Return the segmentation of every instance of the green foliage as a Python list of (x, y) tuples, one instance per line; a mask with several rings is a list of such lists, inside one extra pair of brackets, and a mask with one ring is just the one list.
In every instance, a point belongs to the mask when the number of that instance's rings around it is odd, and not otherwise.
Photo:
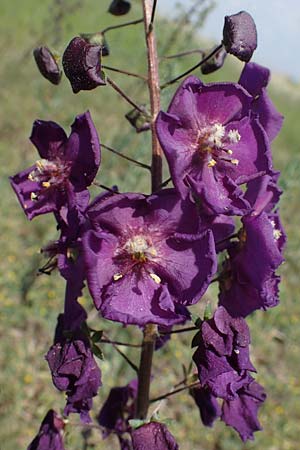
[[(35, 434), (47, 410), (64, 408), (64, 397), (53, 388), (46, 361), (42, 358), (51, 344), (57, 315), (63, 308), (64, 283), (57, 274), (36, 276), (38, 270), (45, 262), (38, 250), (49, 241), (57, 238), (54, 220), (48, 217), (40, 217), (31, 223), (26, 220), (9, 185), (8, 176), (16, 173), (36, 160), (37, 154), (28, 139), (33, 121), (37, 118), (56, 121), (68, 129), (76, 114), (90, 110), (103, 142), (145, 163), (150, 161), (150, 146), (148, 133), (137, 135), (123, 117), (131, 108), (108, 87), (73, 95), (67, 79), (57, 88), (39, 75), (31, 55), (32, 48), (41, 44), (55, 45), (55, 49), (62, 51), (71, 38), (80, 32), (91, 32), (121, 21), (103, 12), (110, 2), (59, 0), (15, 2), (2, 0), (1, 84), (0, 144), (1, 222), (0, 296), (1, 306), (0, 330), (2, 349), (0, 358), (1, 372), (0, 412), (1, 416), (0, 439), (2, 450), (13, 450), (26, 447)], [(275, 167), (282, 171), (281, 184), (285, 191), (281, 204), (283, 220), (289, 236), (289, 247), (286, 253), (286, 262), (281, 271), (283, 278), (280, 306), (266, 313), (256, 312), (251, 319), (250, 326), (253, 338), (253, 359), (258, 371), (258, 381), (266, 387), (268, 399), (259, 416), (265, 431), (256, 435), (256, 440), (243, 446), (236, 434), (219, 422), (212, 431), (201, 426), (198, 412), (186, 391), (168, 399), (162, 406), (159, 416), (174, 417), (178, 425), (170, 428), (184, 450), (204, 449), (233, 450), (237, 449), (292, 450), (298, 447), (298, 427), (300, 416), (299, 396), (300, 392), (298, 345), (300, 338), (300, 304), (297, 292), (300, 256), (299, 235), (300, 212), (299, 203), (300, 194), (299, 175), (300, 163), (299, 140), (300, 88), (291, 84), (287, 79), (274, 77), (272, 91), (274, 102), (286, 118), (282, 133), (274, 145)], [(193, 351), (190, 347), (191, 333), (172, 335), (171, 341), (161, 351), (166, 362), (161, 366), (162, 358), (155, 358), (153, 374), (160, 374), (153, 388), (152, 397), (170, 390), (182, 377), (182, 364), (188, 367)], [(145, 73), (144, 45), (139, 33), (142, 24), (128, 29), (112, 31), (107, 35), (112, 55), (103, 64)], [(120, 189), (149, 192), (149, 177), (147, 172), (103, 150), (103, 161), (98, 181), (109, 186), (117, 184)], [(104, 385), (95, 403), (97, 411), (112, 386), (125, 384), (136, 375), (123, 359), (117, 356), (112, 346), (104, 345), (104, 361), (99, 361), (103, 374)], [(200, 46), (190, 25), (184, 24), (181, 33), (176, 32), (176, 26), (165, 19), (158, 24), (158, 38), (162, 49), (161, 56)], [(140, 331), (98, 320), (86, 290), (82, 302), (91, 313), (91, 326), (109, 334), (110, 339), (139, 342), (141, 337)], [(194, 56), (173, 60), (160, 60), (162, 82), (171, 79), (198, 59)], [(143, 81), (109, 73), (139, 103), (145, 103), (148, 95)], [(237, 80), (241, 66), (230, 58), (225, 68), (208, 79)], [(100, 433), (94, 431), (86, 440), (88, 450), (94, 444), (99, 448), (115, 448), (115, 440), (102, 443)], [(79, 450), (83, 449), (82, 440), (78, 438), (81, 429), (77, 428), (68, 434), (66, 449)], [(163, 91), (162, 103), (165, 109), (174, 90), (170, 88)], [(203, 317), (206, 300), (193, 308), (193, 314)], [(137, 364), (138, 354), (131, 348), (125, 348), (124, 353)], [(140, 18), (139, 3), (135, 2), (131, 19)], [(206, 299), (217, 296), (214, 287), (206, 295)], [(93, 187), (93, 193), (99, 193), (99, 188)], [(74, 415), (71, 422), (79, 422)]]

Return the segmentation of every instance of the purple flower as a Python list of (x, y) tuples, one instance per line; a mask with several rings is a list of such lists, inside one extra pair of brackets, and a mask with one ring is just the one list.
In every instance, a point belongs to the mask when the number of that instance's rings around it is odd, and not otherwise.
[(235, 399), (228, 401), (224, 401), (222, 409), (222, 415), (221, 419), (229, 426), (233, 427), (237, 431), (244, 442), (247, 440), (254, 440), (253, 433), (254, 432), (262, 429), (257, 418), (257, 413), (258, 409), (264, 401), (266, 397), (263, 387), (252, 379), (248, 385), (244, 386), (238, 391), (238, 395)]
[(221, 409), (218, 403), (216, 398), (209, 389), (200, 386), (190, 389), (190, 393), (199, 409), (200, 415), (202, 422), (205, 426), (212, 427), (214, 422), (217, 418), (221, 416)]
[(223, 32), (223, 43), (227, 52), (235, 56), (242, 61), (248, 62), (251, 58), (254, 51), (257, 47), (257, 32), (255, 23), (251, 15), (245, 11), (238, 12), (239, 13), (225, 17)]
[(103, 435), (104, 439), (112, 432), (116, 433), (122, 440), (122, 434), (129, 431), (130, 427), (128, 421), (134, 417), (135, 406), (135, 402), (137, 394), (137, 380), (132, 380), (128, 385), (121, 387), (116, 387), (111, 389), (108, 397), (102, 407), (97, 418), (99, 425), (105, 428)]
[(270, 73), (269, 69), (254, 63), (247, 63), (242, 72), (238, 83), (245, 88), (253, 97), (252, 106), (254, 113), (258, 115), (260, 122), (264, 128), (271, 142), (276, 137), (282, 127), (283, 117), (276, 109), (268, 94), (266, 89), (270, 79)]
[(207, 210), (216, 214), (234, 214), (243, 215), (250, 209), (250, 205), (244, 198), (240, 185), (271, 170), (271, 161), (269, 143), (266, 135), (257, 117), (250, 114), (252, 98), (239, 84), (227, 83), (213, 83), (205, 85), (194, 76), (189, 76), (178, 89), (171, 103), (167, 113), (160, 112), (156, 122), (157, 133), (168, 162), (172, 178), (176, 188), (184, 199), (189, 190), (200, 197), (202, 204)]
[(38, 120), (34, 122), (30, 139), (37, 149), (41, 158), (34, 165), (12, 177), (11, 182), (12, 186), (15, 191), (27, 217), (31, 220), (38, 215), (55, 211), (58, 219), (68, 223), (74, 221), (74, 214), (85, 209), (89, 200), (89, 194), (86, 188), (92, 183), (100, 164), (100, 145), (98, 135), (89, 112), (81, 115), (77, 116), (72, 126), (72, 131), (68, 139), (62, 128), (57, 123)]
[(105, 85), (106, 83), (101, 70), (101, 65), (100, 61), (102, 49), (102, 45), (92, 44), (87, 40), (81, 37), (74, 37), (65, 50), (62, 61), (64, 71), (71, 84), (73, 92), (77, 93), (81, 90), (91, 90), (101, 85)]
[(61, 82), (62, 73), (57, 62), (57, 60), (53, 54), (48, 47), (42, 46), (34, 49), (33, 53), (35, 61), (40, 72), (45, 78), (55, 85), (57, 85)]
[(264, 309), (276, 306), (279, 302), (278, 295), (278, 286), (280, 279), (275, 273), (276, 270), (283, 261), (282, 252), (286, 239), (286, 237), (279, 218), (278, 213), (270, 213), (262, 212), (259, 216), (246, 216), (242, 219), (243, 225), (243, 229), (240, 233), (239, 242), (232, 245), (229, 251), (229, 259), (225, 261), (223, 272), (221, 276), (219, 303), (227, 308), (230, 314), (236, 317), (241, 316), (245, 317), (256, 309)]
[(165, 425), (161, 423), (155, 422), (150, 422), (138, 428), (133, 430), (131, 433), (133, 448), (133, 450), (178, 450), (179, 448), (174, 438)]
[(199, 379), (202, 387), (207, 387), (214, 396), (229, 400), (235, 398), (239, 389), (244, 385), (249, 383), (248, 371), (256, 371), (249, 359), (249, 352), (250, 336), (248, 326), (243, 318), (232, 318), (223, 307), (219, 307), (216, 311), (212, 319), (204, 321), (198, 334), (193, 341), (199, 346), (193, 356), (193, 359), (197, 366)]
[(37, 436), (34, 439), (28, 447), (27, 450), (64, 450), (63, 437), (63, 431), (65, 424), (62, 418), (53, 410), (49, 410), (42, 423)]
[(52, 374), (52, 380), (57, 389), (61, 391), (66, 391), (67, 397), (67, 403), (64, 412), (67, 416), (71, 413), (79, 413), (80, 417), (83, 422), (90, 422), (89, 412), (92, 406), (92, 398), (97, 395), (98, 389), (101, 385), (101, 373), (95, 361), (87, 338), (83, 332), (78, 328), (70, 331), (66, 325), (69, 317), (61, 314), (58, 319), (58, 323), (55, 336), (54, 344), (49, 350), (46, 356), (47, 361)]
[(194, 203), (182, 202), (174, 190), (168, 189), (148, 197), (140, 194), (129, 194), (116, 195), (106, 201), (94, 204), (86, 211), (92, 227), (83, 237), (83, 246), (86, 265), (88, 285), (95, 304), (105, 318), (128, 324), (144, 325), (150, 323), (168, 326), (184, 321), (187, 317), (186, 307), (199, 301), (206, 289), (216, 269), (215, 251), (212, 233), (208, 230), (199, 233), (199, 221)]

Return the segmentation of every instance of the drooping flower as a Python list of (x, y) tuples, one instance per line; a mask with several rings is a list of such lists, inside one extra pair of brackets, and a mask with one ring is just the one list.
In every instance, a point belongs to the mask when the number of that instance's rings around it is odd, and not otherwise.
[(42, 46), (34, 49), (33, 53), (35, 61), (40, 72), (45, 78), (55, 85), (57, 85), (61, 82), (62, 72), (58, 64), (57, 59), (49, 49), (48, 47)]
[(229, 83), (213, 83), (205, 85), (194, 76), (189, 76), (178, 89), (170, 105), (167, 113), (160, 112), (156, 122), (156, 126), (159, 139), (168, 161), (171, 175), (176, 188), (184, 198), (189, 190), (199, 196), (203, 206), (216, 214), (232, 214), (243, 215), (250, 209), (250, 205), (244, 198), (240, 185), (271, 170), (271, 160), (269, 144), (266, 134), (257, 117), (250, 113), (252, 98), (239, 84)]
[(257, 415), (258, 409), (265, 400), (266, 396), (263, 387), (252, 379), (248, 385), (242, 387), (237, 393), (237, 397), (232, 400), (224, 400), (222, 408), (222, 415), (221, 420), (225, 422), (229, 426), (233, 427), (237, 431), (244, 442), (247, 440), (254, 440), (253, 433), (262, 429), (258, 420)]
[(65, 50), (62, 61), (65, 74), (69, 80), (74, 93), (77, 93), (81, 90), (92, 90), (98, 86), (106, 84), (101, 68), (101, 64), (100, 60), (102, 51), (102, 45), (94, 44), (91, 43), (82, 37), (76, 36), (78, 37), (73, 38)]
[(127, 194), (117, 195), (99, 204), (95, 201), (86, 211), (92, 227), (83, 237), (83, 246), (86, 265), (88, 285), (95, 304), (105, 318), (124, 323), (136, 324), (141, 326), (151, 323), (168, 326), (184, 321), (187, 317), (186, 306), (198, 302), (205, 291), (216, 268), (215, 249), (211, 230), (199, 232), (199, 219), (193, 203), (181, 201), (174, 189), (161, 191), (149, 197), (139, 194)]
[(49, 410), (42, 422), (41, 426), (37, 435), (28, 447), (27, 450), (64, 450), (63, 435), (63, 431), (65, 424), (63, 419), (53, 410)]
[(201, 386), (190, 389), (190, 393), (199, 409), (200, 416), (202, 422), (205, 426), (212, 427), (214, 422), (217, 418), (221, 416), (221, 409), (219, 405), (215, 396), (211, 392), (208, 388), (204, 388)]
[(163, 423), (155, 422), (150, 422), (136, 429), (132, 430), (131, 434), (133, 447), (133, 450), (178, 450), (179, 447), (174, 438), (172, 434), (168, 431), (167, 427)]
[(242, 61), (247, 62), (251, 59), (254, 51), (257, 47), (257, 32), (255, 23), (251, 15), (245, 11), (240, 11), (239, 13), (225, 17), (223, 32), (223, 43), (227, 52), (235, 56)]
[(127, 14), (130, 10), (131, 9), (131, 5), (130, 1), (124, 0), (113, 0), (109, 7), (108, 12), (112, 14), (112, 15), (119, 16)]
[(264, 128), (271, 142), (276, 137), (282, 127), (283, 117), (277, 110), (274, 105), (267, 92), (267, 86), (270, 80), (270, 70), (255, 63), (247, 63), (244, 67), (239, 80), (239, 84), (245, 88), (253, 97), (252, 106), (253, 111), (258, 115), (260, 122)]
[(286, 237), (277, 213), (269, 214), (263, 212), (257, 216), (246, 216), (242, 219), (243, 229), (239, 236), (239, 242), (232, 245), (228, 252), (230, 257), (225, 261), (220, 285), (221, 289), (219, 297), (219, 303), (227, 308), (230, 314), (236, 317), (240, 316), (245, 317), (257, 309), (265, 309), (276, 306), (279, 302), (278, 293), (278, 285), (281, 278), (276, 275), (275, 271), (283, 261), (282, 252), (286, 239)]
[(52, 374), (52, 379), (54, 384), (58, 390), (67, 392), (67, 403), (63, 414), (79, 413), (80, 417), (83, 422), (90, 422), (89, 412), (92, 407), (92, 398), (97, 395), (98, 389), (101, 385), (101, 372), (93, 356), (87, 337), (79, 327), (75, 330), (69, 330), (67, 326), (70, 319), (68, 316), (60, 315), (58, 319), (58, 323), (55, 335), (54, 343), (49, 350), (46, 356), (47, 361)]
[(239, 389), (243, 386), (249, 384), (249, 371), (256, 371), (249, 359), (249, 352), (250, 336), (248, 326), (243, 318), (234, 318), (229, 315), (225, 308), (219, 307), (215, 312), (213, 318), (208, 320), (204, 321), (199, 332), (194, 341), (198, 348), (194, 354), (193, 359), (197, 367), (199, 379), (202, 386), (207, 388), (214, 396), (228, 400), (235, 398)]
[(129, 420), (134, 417), (135, 406), (135, 402), (137, 394), (137, 380), (133, 380), (125, 386), (121, 387), (116, 387), (111, 389), (108, 397), (102, 407), (98, 415), (97, 420), (100, 426), (104, 428), (103, 438), (106, 438), (110, 433), (116, 433), (121, 441), (124, 439), (123, 434), (130, 430)]
[(41, 158), (34, 165), (12, 177), (11, 182), (12, 186), (15, 191), (27, 217), (31, 220), (38, 215), (52, 212), (56, 213), (58, 220), (70, 223), (69, 216), (71, 216), (71, 222), (74, 221), (74, 214), (77, 215), (85, 209), (89, 200), (89, 194), (87, 188), (92, 182), (100, 165), (100, 145), (98, 135), (89, 112), (76, 116), (69, 139), (62, 128), (54, 122), (37, 120), (34, 123), (30, 139), (37, 149)]

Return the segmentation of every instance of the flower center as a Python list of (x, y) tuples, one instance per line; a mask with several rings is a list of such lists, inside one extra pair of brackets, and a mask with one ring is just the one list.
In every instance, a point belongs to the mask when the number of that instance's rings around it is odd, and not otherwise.
[(218, 161), (223, 161), (228, 162), (234, 165), (238, 165), (239, 160), (230, 156), (234, 153), (232, 149), (228, 148), (231, 144), (235, 144), (239, 142), (241, 137), (237, 129), (230, 129), (228, 132), (223, 125), (219, 123), (216, 123), (203, 129), (198, 131), (197, 142), (196, 146), (200, 152), (205, 154), (209, 153), (208, 167), (214, 167)]
[[(69, 168), (67, 163), (63, 161), (59, 160), (52, 161), (45, 159), (41, 159), (36, 161), (36, 168), (29, 173), (28, 178), (30, 180), (41, 184), (42, 188), (47, 189), (53, 186), (57, 187), (63, 184), (69, 175)], [(35, 192), (31, 192), (31, 200), (37, 200), (38, 196)]]
[(156, 256), (156, 251), (149, 239), (142, 235), (137, 235), (127, 240), (124, 246), (124, 250), (129, 254), (132, 260), (140, 262), (146, 262), (150, 256)]

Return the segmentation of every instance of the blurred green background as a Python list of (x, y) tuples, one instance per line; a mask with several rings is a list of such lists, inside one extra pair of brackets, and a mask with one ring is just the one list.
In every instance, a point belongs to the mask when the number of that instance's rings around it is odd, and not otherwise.
[[(119, 19), (106, 13), (110, 1), (80, 0), (26, 0), (1, 0), (1, 82), (0, 143), (1, 223), (0, 294), (1, 309), (0, 328), (1, 347), (0, 400), (0, 450), (25, 449), (38, 430), (41, 421), (49, 408), (60, 410), (64, 407), (64, 396), (54, 389), (44, 356), (52, 342), (57, 315), (63, 308), (64, 283), (57, 274), (36, 276), (37, 270), (45, 262), (38, 250), (47, 243), (57, 238), (53, 218), (41, 216), (30, 223), (26, 219), (9, 184), (8, 177), (29, 166), (37, 159), (37, 152), (28, 139), (34, 119), (53, 120), (64, 126), (67, 132), (76, 115), (89, 108), (102, 141), (146, 163), (150, 162), (150, 142), (147, 133), (137, 135), (124, 118), (130, 107), (109, 87), (73, 95), (65, 77), (57, 88), (40, 76), (32, 57), (32, 49), (44, 43), (62, 52), (71, 38), (81, 32), (98, 31), (106, 26), (141, 17), (139, 1), (135, 1), (130, 15)], [(280, 205), (282, 217), (289, 239), (285, 263), (280, 270), (282, 277), (280, 306), (266, 313), (256, 312), (249, 320), (252, 336), (252, 360), (258, 370), (257, 381), (266, 387), (268, 398), (259, 415), (264, 431), (256, 434), (256, 440), (244, 445), (233, 431), (219, 421), (212, 430), (201, 426), (198, 411), (186, 392), (173, 397), (162, 404), (161, 417), (175, 419), (170, 428), (183, 450), (205, 449), (209, 450), (242, 449), (293, 450), (298, 448), (300, 412), (299, 350), (300, 336), (300, 305), (298, 292), (300, 249), (299, 244), (300, 202), (300, 173), (299, 132), (300, 88), (283, 76), (273, 74), (270, 92), (274, 102), (285, 117), (284, 128), (274, 144), (274, 166), (282, 172), (280, 183), (285, 192)], [(189, 365), (192, 353), (190, 346), (191, 336), (175, 335), (154, 361), (153, 397), (169, 390), (182, 376), (181, 364)], [(146, 74), (145, 51), (141, 24), (127, 29), (111, 31), (107, 36), (112, 54), (102, 63)], [(182, 19), (184, 12), (180, 11), (177, 20), (181, 28), (161, 17), (157, 25), (160, 56), (198, 47), (202, 44), (196, 34), (205, 15), (194, 16), (194, 25)], [(149, 177), (147, 172), (132, 165), (103, 150), (102, 166), (96, 181), (110, 186), (116, 183), (121, 191), (127, 190), (149, 192)], [(103, 346), (105, 360), (100, 362), (103, 375), (103, 386), (95, 403), (95, 414), (112, 386), (126, 384), (135, 374), (109, 345)], [(98, 429), (81, 437), (82, 428), (73, 426), (67, 434), (65, 447), (70, 450), (119, 448), (115, 440), (102, 441)], [(87, 291), (81, 301), (91, 313), (91, 323), (106, 330), (111, 339), (139, 341), (141, 331), (98, 320)], [(147, 102), (147, 89), (142, 81), (112, 73), (111, 77), (139, 103)], [(195, 55), (182, 59), (160, 61), (161, 80), (165, 81), (196, 62)], [(242, 66), (232, 58), (228, 58), (225, 68), (206, 80), (237, 80)], [(172, 87), (163, 92), (162, 104), (165, 109), (174, 91)], [(124, 349), (133, 360), (138, 361), (138, 356), (133, 350)], [(202, 310), (204, 301), (193, 310), (198, 313)], [(78, 418), (73, 415), (70, 422), (79, 424)], [(212, 289), (206, 296), (216, 296)], [(101, 191), (94, 187), (93, 194)]]

